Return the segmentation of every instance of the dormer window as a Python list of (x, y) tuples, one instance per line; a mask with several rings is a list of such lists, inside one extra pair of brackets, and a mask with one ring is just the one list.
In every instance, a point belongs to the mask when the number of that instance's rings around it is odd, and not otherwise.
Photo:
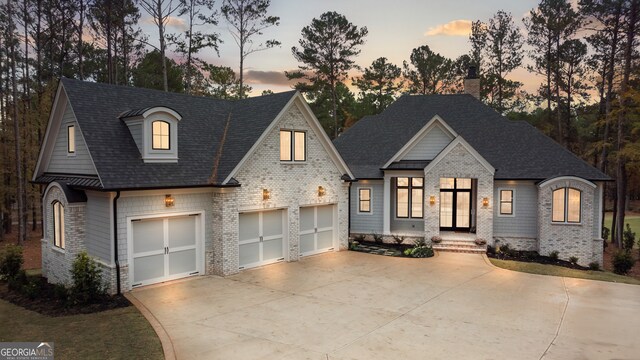
[(169, 122), (157, 120), (152, 122), (152, 150), (170, 150), (170, 126)]
[(75, 125), (71, 125), (67, 127), (67, 151), (68, 155), (72, 155), (75, 154), (76, 145), (75, 144)]
[(127, 125), (144, 162), (178, 162), (178, 123), (182, 119), (181, 115), (174, 110), (167, 107), (157, 106), (158, 107), (145, 108), (134, 110), (130, 110), (120, 115), (120, 117)]

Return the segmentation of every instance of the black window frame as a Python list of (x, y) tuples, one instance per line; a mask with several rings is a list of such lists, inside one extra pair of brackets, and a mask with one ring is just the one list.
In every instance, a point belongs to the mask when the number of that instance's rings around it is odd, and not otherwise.
[[(514, 190), (512, 189), (500, 189), (499, 192), (500, 192), (499, 197), (500, 195), (499, 204), (499, 214), (508, 216), (509, 215), (514, 215), (514, 209), (513, 205), (514, 201)], [(504, 203), (509, 203), (511, 206), (511, 211), (508, 213), (503, 212), (502, 209), (502, 204)], [(510, 192), (511, 194), (511, 200), (509, 201), (503, 200), (502, 194), (503, 190), (505, 192)]]
[[(67, 153), (70, 154), (75, 154), (76, 150), (77, 143), (76, 138), (75, 125), (72, 124), (67, 126)], [(69, 135), (71, 130), (73, 130), (73, 151), (70, 149), (71, 145), (71, 140)]]
[[(551, 200), (552, 205), (551, 210), (551, 219), (552, 223), (557, 224), (581, 224), (582, 216), (582, 190), (572, 187), (567, 186), (565, 187), (560, 187), (552, 190), (552, 196)], [(579, 215), (577, 221), (569, 221), (569, 191), (571, 190), (577, 191), (579, 195)], [(554, 209), (555, 203), (553, 194), (559, 190), (564, 190), (564, 198), (563, 202), (564, 206), (563, 221), (557, 221), (553, 219)]]
[[(52, 217), (53, 239), (53, 245), (60, 249), (65, 249), (66, 245), (66, 241), (63, 241), (64, 233), (64, 205), (59, 200), (55, 200), (51, 203), (52, 207)], [(60, 212), (58, 216), (59, 224), (56, 220), (56, 211)], [(55, 209), (59, 206), (58, 210)]]
[[(424, 219), (424, 177), (412, 177), (400, 176), (395, 178), (395, 190), (396, 194), (395, 205), (396, 215), (395, 213), (397, 219)], [(408, 200), (407, 205), (408, 207), (407, 212), (407, 216), (400, 216), (398, 213), (399, 206), (398, 201), (398, 190), (407, 188), (408, 192)], [(413, 189), (421, 190), (422, 209), (421, 216), (413, 216)], [(408, 178), (408, 186), (402, 186), (398, 184), (398, 178)], [(417, 186), (413, 185), (413, 178), (422, 179), (422, 186)]]
[[(358, 212), (361, 213), (366, 213), (368, 214), (372, 212), (371, 205), (371, 196), (372, 192), (371, 188), (358, 188)], [(362, 191), (367, 191), (368, 193), (368, 200), (363, 200), (362, 197)], [(370, 210), (362, 210), (362, 204), (364, 203), (368, 203), (368, 209)]]
[[(166, 151), (170, 151), (171, 149), (171, 123), (167, 121), (163, 120), (155, 120), (151, 121), (151, 146), (152, 150)], [(157, 122), (163, 123), (167, 124), (168, 128), (168, 135), (167, 133), (168, 141), (168, 147), (166, 148), (158, 148), (154, 146), (154, 138), (155, 134), (154, 132), (153, 125)], [(162, 136), (161, 134), (158, 136)]]
[[(280, 129), (280, 134), (283, 132), (288, 132), (290, 137), (290, 147), (289, 152), (290, 160), (283, 160), (280, 155), (280, 162), (294, 162), (301, 163), (307, 161), (307, 132), (302, 130)], [(295, 137), (297, 133), (303, 134), (304, 138), (304, 145), (303, 152), (304, 158), (301, 160), (295, 160), (295, 144), (296, 140)]]

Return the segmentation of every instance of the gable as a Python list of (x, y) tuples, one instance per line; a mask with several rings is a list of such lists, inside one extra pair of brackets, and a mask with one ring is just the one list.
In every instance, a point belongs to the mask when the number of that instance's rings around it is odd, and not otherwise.
[(416, 142), (399, 160), (432, 160), (452, 141), (453, 137), (439, 124), (434, 124), (431, 128), (427, 130), (423, 137)]

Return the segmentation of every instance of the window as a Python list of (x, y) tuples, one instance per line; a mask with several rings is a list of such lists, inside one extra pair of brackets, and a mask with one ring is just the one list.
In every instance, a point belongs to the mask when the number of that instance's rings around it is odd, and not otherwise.
[(67, 144), (68, 154), (74, 154), (76, 146), (75, 145), (75, 126), (73, 125), (69, 125), (71, 126), (68, 126), (68, 140)]
[(157, 120), (152, 122), (152, 150), (170, 150), (170, 126), (168, 122), (164, 121)]
[(54, 244), (55, 246), (64, 249), (65, 247), (64, 221), (64, 207), (60, 202), (56, 201), (52, 204), (53, 210), (53, 222)]
[(552, 196), (552, 221), (555, 222), (576, 223), (580, 223), (581, 219), (581, 191), (573, 188), (560, 188), (553, 191)]
[(424, 179), (420, 178), (398, 177), (396, 180), (396, 218), (423, 218)]
[(512, 190), (500, 190), (500, 215), (513, 215), (513, 205), (514, 191)]
[(359, 204), (358, 211), (362, 213), (370, 213), (371, 211), (371, 189), (367, 188), (360, 188), (359, 191)]
[(302, 131), (280, 130), (280, 161), (296, 161), (301, 162), (306, 161), (306, 132)]

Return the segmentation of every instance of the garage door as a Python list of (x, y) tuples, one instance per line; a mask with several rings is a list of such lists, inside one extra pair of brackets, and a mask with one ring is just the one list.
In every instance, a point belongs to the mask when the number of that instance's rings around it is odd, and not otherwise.
[(239, 216), (239, 269), (244, 269), (276, 262), (285, 260), (284, 254), (285, 248), (284, 242), (285, 224), (285, 210), (274, 210), (272, 211), (241, 213)]
[(135, 220), (131, 221), (132, 231), (132, 260), (129, 264), (133, 287), (160, 282), (198, 274), (198, 261), (199, 251), (198, 246), (197, 215)]
[(334, 209), (334, 205), (323, 205), (325, 206), (305, 207), (300, 208), (300, 255), (302, 256), (315, 254), (332, 250), (334, 249), (334, 224), (333, 219)]

